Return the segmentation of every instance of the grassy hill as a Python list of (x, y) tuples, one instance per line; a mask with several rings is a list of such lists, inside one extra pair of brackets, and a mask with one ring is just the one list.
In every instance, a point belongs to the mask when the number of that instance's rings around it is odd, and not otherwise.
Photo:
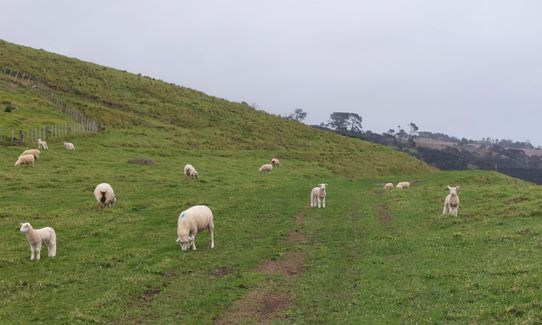
[(403, 172), (410, 173), (430, 170), (427, 166), (414, 159), (381, 146), (337, 136), (329, 132), (322, 132), (301, 124), (280, 118), (244, 105), (209, 96), (197, 91), (156, 80), (45, 52), (0, 41), (0, 67), (4, 66), (34, 75), (45, 81), (48, 86), (58, 91), (66, 101), (72, 103), (87, 115), (98, 120), (108, 129), (138, 129), (147, 136), (170, 143), (177, 147), (196, 150), (265, 150), (285, 158), (313, 161), (351, 177)]
[[(0, 320), (7, 323), (193, 323), (202, 324), (259, 323), (501, 323), (542, 321), (539, 267), (540, 193), (539, 187), (491, 172), (439, 172), (406, 155), (384, 147), (321, 131), (183, 87), (0, 41), (0, 64), (38, 76), (88, 115), (100, 120), (104, 129), (96, 136), (73, 139), (77, 151), (64, 151), (61, 142), (52, 142), (35, 167), (14, 168), (13, 163), (23, 147), (0, 146), (0, 238)], [(198, 235), (196, 252), (181, 252), (175, 243), (177, 217), (181, 211), (194, 204), (208, 204), (215, 214), (215, 249), (211, 251), (208, 232)], [(1, 79), (0, 96), (20, 107), (19, 122), (39, 124), (48, 119), (64, 119), (54, 108), (30, 90)], [(47, 259), (45, 247), (40, 262), (30, 262), (30, 251), (17, 225), (28, 220), (36, 227), (54, 226), (58, 237), (58, 256)], [(447, 184), (461, 184), (462, 207), (458, 218), (440, 216)], [(118, 197), (117, 207), (99, 211), (92, 192), (97, 183), (110, 182)], [(329, 183), (327, 209), (308, 209), (310, 188), (321, 182)], [(257, 168), (273, 156), (281, 158), (284, 166), (267, 175), (260, 175)], [(383, 182), (416, 181), (410, 191), (381, 191)], [(185, 162), (195, 165), (202, 179), (189, 181), (181, 172)], [(129, 164), (132, 158), (152, 158), (154, 165)], [(11, 122), (16, 115), (0, 112), (0, 126)], [(37, 102), (44, 115), (34, 115), (31, 104)]]

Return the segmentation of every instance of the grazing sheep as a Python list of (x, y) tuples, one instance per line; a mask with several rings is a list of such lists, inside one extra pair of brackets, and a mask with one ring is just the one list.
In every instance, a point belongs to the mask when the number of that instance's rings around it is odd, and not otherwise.
[(27, 149), (29, 150), (25, 150), (19, 157), (23, 156), (27, 154), (31, 154), (34, 155), (36, 161), (37, 160), (38, 160), (41, 152), (37, 149)]
[(211, 240), (211, 248), (214, 248), (214, 224), (212, 211), (206, 205), (196, 205), (184, 211), (179, 215), (178, 220), (177, 238), (176, 242), (180, 242), (180, 246), (183, 251), (186, 251), (191, 245), (193, 250), (196, 250), (196, 246), (195, 242), (198, 232), (205, 229), (209, 229)]
[(275, 158), (274, 157), (271, 161), (272, 166), (275, 167), (280, 167), (281, 165), (280, 161), (278, 160), (280, 159)]
[(401, 182), (396, 185), (396, 188), (401, 189), (409, 189), (410, 187), (410, 182)]
[(102, 183), (97, 185), (94, 191), (94, 194), (100, 208), (109, 207), (113, 207), (115, 204), (117, 199), (114, 193), (113, 189), (110, 184), (106, 183)]
[(259, 169), (260, 173), (268, 173), (272, 171), (273, 169), (273, 165), (271, 164), (266, 164), (262, 165)]
[(25, 154), (27, 155), (20, 156), (15, 163), (15, 167), (16, 166), (23, 164), (32, 164), (33, 169), (34, 168), (35, 156), (31, 154)]
[(20, 231), (25, 233), (28, 242), (30, 246), (31, 252), (31, 260), (40, 260), (40, 253), (43, 243), (48, 247), (48, 257), (56, 257), (56, 234), (53, 228), (49, 227), (38, 229), (33, 229), (30, 223), (21, 223)]
[(326, 190), (326, 186), (327, 188), (328, 184), (319, 184), (319, 186), (312, 189), (310, 199), (310, 206), (312, 207), (316, 207), (321, 208), (321, 207), (325, 208)]
[(74, 144), (69, 142), (64, 142), (64, 146), (67, 150), (72, 151), (76, 150), (75, 149)]
[(189, 177), (194, 178), (199, 178), (199, 175), (195, 168), (190, 164), (186, 164), (184, 168), (184, 174)]
[(48, 150), (48, 146), (46, 141), (43, 140), (38, 138), (37, 141), (38, 145), (38, 149)]
[(392, 183), (387, 183), (384, 185), (384, 189), (386, 190), (390, 190), (394, 188), (394, 184)]
[(451, 214), (455, 216), (459, 215), (458, 214), (459, 202), (458, 190), (461, 188), (459, 186), (455, 187), (448, 186), (449, 192), (449, 193), (446, 197), (444, 202), (443, 215), (447, 214)]

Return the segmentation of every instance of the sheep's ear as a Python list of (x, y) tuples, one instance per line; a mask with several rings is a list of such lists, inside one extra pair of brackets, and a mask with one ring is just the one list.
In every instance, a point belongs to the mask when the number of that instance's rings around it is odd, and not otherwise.
[(460, 190), (460, 186), (457, 186), (456, 189), (458, 192)]
[(194, 237), (193, 236), (189, 236), (189, 240), (194, 241)]
[(177, 240), (175, 241), (176, 243), (180, 241), (180, 237), (177, 237)]
[(449, 185), (447, 186), (448, 190), (451, 190), (451, 187)]

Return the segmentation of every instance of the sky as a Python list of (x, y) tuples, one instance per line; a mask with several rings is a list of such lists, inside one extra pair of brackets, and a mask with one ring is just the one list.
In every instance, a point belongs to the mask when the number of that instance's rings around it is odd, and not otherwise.
[(88, 1), (58, 0), (1, 0), (0, 39), (150, 76), (202, 91), (214, 96), (257, 105), (259, 109), (284, 116), (299, 107), (308, 113), (306, 123), (315, 124), (327, 121), (330, 113), (335, 111), (354, 112), (362, 116), (364, 129), (381, 132), (413, 122), (423, 131), (443, 132), (458, 137), (527, 140), (542, 146), (542, 133), (539, 129), (542, 118), (542, 0), (380, 0), (376, 1), (354, 0), (275, 0), (271, 1), (249, 0), (184, 0), (180, 1), (98, 0)]

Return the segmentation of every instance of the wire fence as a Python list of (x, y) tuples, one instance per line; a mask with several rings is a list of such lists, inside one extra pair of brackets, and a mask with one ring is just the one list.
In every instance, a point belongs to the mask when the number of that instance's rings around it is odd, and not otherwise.
[(65, 101), (53, 90), (49, 87), (40, 79), (27, 73), (8, 68), (1, 68), (0, 73), (8, 77), (10, 80), (29, 87), (35, 90), (50, 101), (51, 103), (68, 116), (71, 121), (65, 124), (55, 125), (45, 125), (35, 128), (7, 128), (0, 126), (0, 144), (9, 145), (26, 145), (35, 143), (38, 138), (46, 141), (50, 141), (70, 139), (75, 136), (90, 135), (99, 132), (99, 124), (93, 119), (89, 118), (70, 104)]

